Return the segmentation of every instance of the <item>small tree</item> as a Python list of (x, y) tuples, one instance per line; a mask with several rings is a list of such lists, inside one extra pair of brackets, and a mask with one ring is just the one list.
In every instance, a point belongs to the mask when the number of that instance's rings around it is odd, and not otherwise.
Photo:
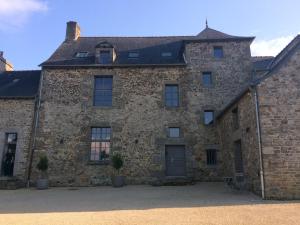
[(118, 172), (118, 175), (120, 170), (123, 166), (123, 160), (122, 156), (118, 153), (115, 153), (112, 157), (112, 164), (113, 168)]
[(37, 165), (37, 169), (43, 173), (41, 174), (45, 174), (48, 169), (48, 159), (46, 155), (42, 155), (39, 157), (39, 161)]

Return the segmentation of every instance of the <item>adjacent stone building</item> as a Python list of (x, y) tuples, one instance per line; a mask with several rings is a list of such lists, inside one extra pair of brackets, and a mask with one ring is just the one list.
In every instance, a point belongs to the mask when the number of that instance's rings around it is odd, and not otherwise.
[[(14, 99), (20, 105), (10, 105), (0, 110), (4, 119), (0, 119), (0, 123), (5, 123), (2, 136), (8, 135), (12, 126), (27, 131), (14, 131), (26, 133), (26, 148), (17, 142), (21, 149), (18, 154), (22, 154), (27, 166), (23, 167), (15, 163), (15, 171), (25, 171), (24, 176), (14, 171), (14, 176), (26, 182), (34, 182), (39, 175), (36, 166), (40, 154), (46, 154), (49, 159), (49, 179), (52, 186), (81, 186), (110, 184), (111, 169), (110, 156), (118, 151), (124, 157), (124, 167), (122, 171), (128, 184), (153, 184), (157, 185), (171, 182), (208, 181), (226, 181), (239, 188), (246, 188), (269, 198), (299, 198), (299, 164), (292, 160), (288, 166), (280, 161), (271, 162), (274, 155), (265, 156), (261, 151), (264, 135), (269, 135), (271, 131), (263, 130), (263, 111), (254, 103), (264, 95), (253, 95), (254, 91), (263, 88), (264, 82), (273, 77), (275, 65), (280, 65), (285, 58), (280, 55), (274, 58), (251, 58), (250, 45), (255, 37), (242, 37), (229, 35), (207, 27), (196, 36), (139, 37), (82, 37), (77, 22), (68, 22), (65, 40), (47, 61), (41, 64), (42, 70), (37, 80), (31, 100)], [(271, 172), (273, 163), (284, 173), (286, 167), (291, 168), (291, 183), (281, 184), (281, 179)], [(291, 132), (287, 138), (293, 138), (293, 132), (300, 131), (296, 120), (294, 125), (290, 125)], [(299, 156), (299, 150), (291, 147), (287, 150), (291, 155)], [(297, 113), (297, 97), (290, 104), (294, 107), (292, 112)], [(11, 113), (8, 108), (15, 113), (21, 113), (26, 125), (20, 124), (20, 115)], [(293, 48), (287, 47), (289, 52), (298, 46), (298, 39), (294, 39)], [(291, 67), (297, 72), (297, 59), (296, 55)], [(282, 84), (274, 79), (272, 87), (279, 91), (275, 86)], [(274, 93), (267, 83), (265, 90), (270, 90), (270, 94)], [(284, 137), (280, 147), (287, 147)], [(233, 111), (235, 116), (235, 122), (231, 123)], [(276, 121), (281, 119), (278, 115), (274, 116)], [(299, 93), (299, 88), (295, 87), (295, 93)], [(295, 114), (291, 113), (289, 122)], [(5, 121), (9, 117), (11, 124)], [(269, 151), (275, 146), (268, 146)], [(281, 155), (282, 159), (289, 159)]]

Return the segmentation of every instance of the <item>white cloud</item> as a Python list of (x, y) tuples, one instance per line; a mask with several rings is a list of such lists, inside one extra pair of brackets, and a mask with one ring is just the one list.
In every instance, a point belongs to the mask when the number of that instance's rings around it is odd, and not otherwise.
[(295, 37), (291, 35), (289, 36), (279, 37), (274, 39), (266, 40), (255, 40), (251, 46), (252, 57), (253, 56), (276, 56), (291, 40)]
[(39, 12), (44, 12), (48, 10), (47, 2), (43, 0), (0, 0), (0, 30), (10, 30), (18, 28), (22, 26), (27, 22), (29, 18), (32, 13)]

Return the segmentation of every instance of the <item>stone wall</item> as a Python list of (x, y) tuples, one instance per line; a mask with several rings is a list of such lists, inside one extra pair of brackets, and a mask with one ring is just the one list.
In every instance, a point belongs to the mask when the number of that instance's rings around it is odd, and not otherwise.
[(300, 198), (300, 110), (300, 78), (299, 74), (300, 68), (300, 50), (298, 46), (297, 51), (289, 58), (283, 61), (282, 65), (271, 74), (272, 75), (258, 85), (258, 90), (260, 109), (260, 115), (262, 131), (262, 139), (264, 167), (265, 175), (266, 198), (281, 198), (285, 199)]
[(32, 125), (34, 113), (34, 100), (20, 100), (22, 99), (10, 100), (0, 99), (0, 147), (0, 164), (1, 164), (4, 150), (6, 133), (17, 133), (17, 146), (15, 160), (14, 172), (14, 176), (18, 178), (23, 181), (26, 179), (26, 170), (27, 168), (30, 140), (32, 129)]
[[(97, 68), (43, 69), (44, 79), (41, 114), (39, 125), (36, 158), (40, 151), (46, 151), (49, 157), (50, 165), (49, 174), (52, 185), (72, 185), (109, 184), (111, 171), (110, 165), (100, 165), (89, 161), (91, 126), (112, 126), (112, 151), (118, 151), (122, 153), (125, 159), (123, 173), (127, 178), (127, 183), (148, 183), (158, 179), (163, 179), (165, 175), (165, 145), (172, 144), (185, 145), (186, 152), (187, 176), (196, 180), (221, 180), (223, 159), (218, 156), (218, 165), (214, 167), (206, 166), (206, 149), (219, 149), (215, 124), (208, 126), (203, 125), (203, 110), (212, 109), (218, 112), (224, 104), (232, 98), (250, 78), (251, 74), (250, 48), (248, 42), (228, 42), (215, 44), (223, 46), (225, 57), (221, 59), (214, 59), (212, 51), (214, 44), (200, 43), (191, 43), (186, 46), (185, 57), (187, 61), (188, 67), (115, 68), (105, 69)], [(98, 107), (93, 106), (93, 84), (95, 75), (113, 75), (113, 106), (108, 108)], [(165, 108), (164, 103), (164, 85), (178, 83), (180, 90), (180, 108)], [(214, 78), (214, 85), (210, 88), (204, 88), (202, 84), (202, 73), (206, 71), (212, 71)], [(180, 126), (183, 133), (182, 137), (177, 139), (167, 138), (167, 129), (171, 126)], [(37, 175), (36, 170), (33, 177)]]
[[(256, 193), (261, 195), (261, 188), (259, 168), (260, 169), (258, 142), (257, 137), (257, 132), (255, 108), (255, 102), (252, 94), (249, 90), (242, 98), (224, 112), (218, 121), (218, 131), (220, 139), (220, 144), (222, 151), (222, 157), (225, 162), (223, 168), (225, 177), (232, 177), (235, 185), (239, 187), (243, 187)], [(240, 175), (235, 172), (235, 148), (234, 143), (240, 139), (241, 143), (244, 181), (240, 182), (235, 178)], [(238, 128), (235, 128), (233, 110), (238, 108)]]

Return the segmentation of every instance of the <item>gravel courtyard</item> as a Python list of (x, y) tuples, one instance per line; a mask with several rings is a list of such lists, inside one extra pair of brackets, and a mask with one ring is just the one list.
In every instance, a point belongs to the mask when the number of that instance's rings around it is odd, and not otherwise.
[(29, 225), (80, 224), (85, 225), (104, 224), (151, 224), (155, 225), (166, 224), (207, 224), (211, 225), (215, 224), (228, 225), (253, 224), (258, 225), (262, 224), (279, 225), (289, 224), (294, 225), (300, 225), (300, 201), (264, 201), (251, 193), (235, 191), (226, 187), (221, 183), (197, 183), (199, 184), (188, 186), (166, 186), (162, 187), (142, 186), (127, 186), (122, 188), (102, 187), (78, 188), (52, 188), (48, 190), (40, 191), (33, 189), (7, 190), (0, 190), (0, 224), (7, 225), (14, 224)]

